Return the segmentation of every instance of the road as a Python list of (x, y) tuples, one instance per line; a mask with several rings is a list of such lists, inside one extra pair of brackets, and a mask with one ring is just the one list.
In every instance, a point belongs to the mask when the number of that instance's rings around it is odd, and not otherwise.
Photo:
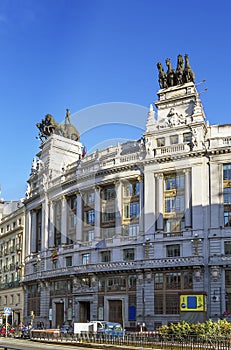
[(43, 349), (52, 350), (59, 350), (63, 349), (70, 350), (93, 350), (93, 348), (91, 347), (86, 347), (75, 345), (67, 345), (64, 343), (56, 344), (58, 343), (41, 343), (35, 342), (28, 340), (17, 339), (7, 338), (9, 339), (4, 338), (0, 338), (0, 350), (4, 350), (5, 348), (11, 350), (39, 350)]

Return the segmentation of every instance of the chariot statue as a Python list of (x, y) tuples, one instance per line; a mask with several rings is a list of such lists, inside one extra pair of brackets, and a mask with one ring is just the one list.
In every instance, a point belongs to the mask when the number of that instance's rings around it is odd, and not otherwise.
[(189, 61), (188, 54), (185, 54), (185, 65), (183, 79), (184, 77), (184, 83), (193, 82), (195, 81), (195, 76), (190, 66)]
[(159, 73), (159, 85), (161, 89), (167, 88), (168, 86), (167, 81), (167, 77), (166, 73), (165, 73), (162, 65), (160, 61), (159, 63), (158, 61), (157, 66)]
[(184, 65), (184, 61), (182, 55), (179, 54), (177, 60), (177, 66), (175, 74), (175, 83), (176, 85), (180, 85), (183, 84)]
[(190, 66), (189, 61), (188, 54), (185, 54), (184, 59), (183, 59), (182, 55), (179, 54), (177, 58), (177, 67), (175, 71), (173, 67), (169, 58), (167, 58), (165, 62), (167, 67), (167, 71), (165, 72), (161, 63), (162, 62), (158, 62), (157, 65), (159, 75), (158, 76), (158, 80), (160, 88), (163, 89), (167, 88), (184, 84), (189, 82), (193, 82), (193, 84), (195, 80), (195, 76)]
[(166, 64), (168, 68), (167, 71), (167, 79), (168, 87), (170, 87), (174, 86), (175, 81), (174, 77), (175, 79), (175, 73), (173, 68), (172, 67), (171, 62), (169, 58), (166, 59)]
[(71, 139), (75, 141), (79, 141), (80, 137), (80, 135), (78, 131), (75, 127), (75, 126), (70, 123), (70, 111), (68, 108), (66, 111), (65, 124), (57, 123), (54, 118), (51, 114), (47, 114), (43, 120), (39, 123), (35, 124), (39, 130), (38, 138), (42, 141), (46, 140), (47, 138), (53, 134), (55, 134)]

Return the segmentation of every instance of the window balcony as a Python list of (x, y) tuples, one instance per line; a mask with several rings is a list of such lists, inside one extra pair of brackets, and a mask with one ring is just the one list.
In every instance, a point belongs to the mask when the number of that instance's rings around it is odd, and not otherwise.
[(171, 154), (175, 154), (185, 152), (185, 153), (190, 151), (190, 146), (186, 143), (181, 143), (183, 144), (172, 145), (161, 147), (156, 148), (155, 151), (155, 157), (166, 156)]

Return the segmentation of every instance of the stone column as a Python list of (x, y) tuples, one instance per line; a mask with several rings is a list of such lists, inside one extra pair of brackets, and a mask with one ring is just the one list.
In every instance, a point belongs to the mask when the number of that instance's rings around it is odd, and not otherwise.
[(163, 207), (164, 193), (163, 174), (159, 174), (158, 176), (157, 174), (157, 230), (163, 231)]
[(144, 175), (144, 180), (145, 184), (144, 191), (144, 232), (148, 234), (150, 233), (154, 233), (155, 229), (155, 180), (154, 176), (153, 171), (146, 171)]
[(54, 242), (54, 205), (52, 201), (49, 201), (49, 222), (50, 220), (49, 229), (49, 246), (52, 247), (53, 247), (55, 243)]
[(36, 235), (37, 223), (36, 216), (37, 214), (36, 210), (32, 210), (31, 213), (31, 253), (37, 252), (36, 251), (36, 243), (37, 239)]
[(210, 210), (211, 222), (211, 228), (218, 228), (223, 227), (224, 224), (223, 199), (221, 195), (223, 192), (223, 180), (223, 166), (212, 160), (210, 163), (210, 182), (212, 185), (210, 186), (211, 200)]
[(83, 221), (82, 204), (82, 197), (80, 192), (77, 192), (77, 214), (76, 231), (76, 242), (78, 242), (82, 241), (82, 235)]
[(139, 230), (140, 232), (144, 232), (144, 186), (143, 179), (140, 175), (138, 178), (138, 179), (140, 186), (140, 192), (139, 199), (140, 209), (139, 226)]
[(66, 197), (64, 196), (62, 196), (61, 205), (61, 244), (66, 244), (67, 238), (67, 204)]
[(185, 175), (185, 227), (187, 228), (191, 227), (191, 195), (192, 197), (191, 188), (191, 183), (190, 178), (191, 180), (190, 173), (189, 169), (188, 169), (184, 171)]
[(48, 218), (49, 220), (48, 213), (49, 209), (48, 204), (48, 200), (46, 196), (44, 199), (44, 201), (42, 204), (42, 225), (43, 233), (41, 239), (41, 250), (43, 251), (48, 248)]
[(122, 233), (121, 221), (122, 211), (122, 188), (121, 183), (120, 181), (116, 181), (115, 184), (116, 199), (115, 206), (115, 231), (116, 235), (121, 235)]
[(32, 232), (31, 211), (28, 211), (26, 214), (26, 229), (25, 246), (25, 256), (29, 256), (31, 252), (31, 248)]
[(100, 226), (101, 207), (100, 189), (101, 188), (97, 186), (96, 188), (95, 186), (95, 205), (94, 210), (95, 208), (95, 218), (94, 235), (95, 237), (93, 238), (97, 239), (101, 237)]

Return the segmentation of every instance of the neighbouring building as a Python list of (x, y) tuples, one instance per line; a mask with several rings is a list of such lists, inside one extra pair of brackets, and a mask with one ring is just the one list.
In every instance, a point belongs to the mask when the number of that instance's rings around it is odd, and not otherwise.
[(209, 125), (204, 112), (193, 74), (186, 55), (184, 60), (179, 54), (176, 71), (171, 66), (170, 60), (165, 60), (169, 70), (164, 73), (162, 65), (158, 63), (160, 89), (157, 93), (156, 113), (151, 103), (147, 119), (146, 130), (139, 140), (127, 142), (88, 154), (83, 157), (79, 133), (70, 122), (70, 114), (68, 109), (64, 125), (56, 123), (50, 114), (38, 125), (41, 143), (40, 149), (33, 162), (24, 203), (25, 209), (25, 265), (22, 283), (24, 294), (24, 322), (44, 323), (45, 327), (57, 327), (64, 323), (81, 322), (89, 320), (107, 320), (121, 322), (125, 328), (135, 328), (139, 322), (151, 330), (163, 324), (184, 320), (195, 322), (228, 316), (231, 312), (231, 125)]
[(8, 322), (18, 325), (20, 321), (23, 321), (24, 311), (24, 294), (21, 282), (23, 274), (25, 254), (24, 253), (25, 242), (24, 241), (25, 237), (24, 230), (25, 209), (22, 201), (6, 201), (2, 200), (0, 203), (0, 269), (1, 273), (0, 278), (0, 316), (3, 322), (5, 317), (4, 308), (9, 308)]

